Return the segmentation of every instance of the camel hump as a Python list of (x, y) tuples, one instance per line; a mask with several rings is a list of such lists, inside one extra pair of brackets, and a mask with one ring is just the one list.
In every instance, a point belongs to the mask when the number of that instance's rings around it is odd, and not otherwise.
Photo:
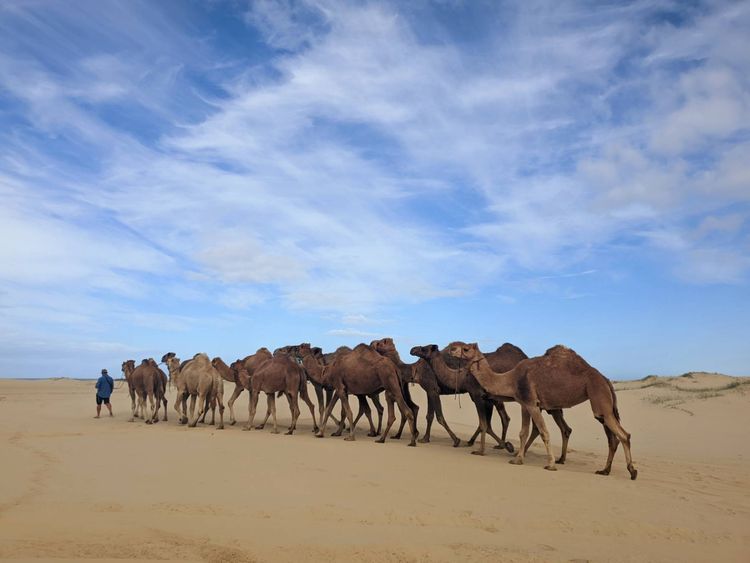
[(346, 346), (341, 346), (336, 349), (335, 354), (342, 354), (351, 352), (352, 350), (350, 347)]
[(208, 360), (208, 355), (205, 353), (201, 352), (194, 355), (193, 359), (198, 359), (199, 357), (204, 358), (207, 360)]
[(512, 353), (518, 355), (523, 356), (524, 359), (528, 357), (521, 348), (515, 345), (508, 342), (506, 342), (497, 348), (496, 352), (499, 353), (507, 353), (505, 354)]
[(141, 363), (141, 365), (145, 366), (150, 364), (148, 359), (143, 359)]
[(372, 348), (369, 344), (361, 343), (356, 346), (355, 347), (353, 351), (361, 352), (362, 351), (368, 350), (372, 350)]
[(267, 354), (265, 353), (270, 354), (270, 350), (269, 349), (265, 347), (260, 347), (262, 348), (257, 349), (256, 354), (260, 353)]
[(576, 354), (573, 350), (561, 344), (559, 344), (550, 348), (546, 351), (544, 355), (546, 356), (563, 353), (567, 354), (571, 353)]

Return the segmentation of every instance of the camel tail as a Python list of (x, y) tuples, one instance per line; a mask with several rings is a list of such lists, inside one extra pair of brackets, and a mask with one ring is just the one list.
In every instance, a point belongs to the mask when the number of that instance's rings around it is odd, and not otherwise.
[(611, 381), (607, 378), (605, 378), (609, 386), (612, 395), (613, 401), (613, 410), (615, 417), (618, 422), (620, 421), (620, 416), (619, 411), (617, 407), (617, 399), (615, 390), (613, 385)]

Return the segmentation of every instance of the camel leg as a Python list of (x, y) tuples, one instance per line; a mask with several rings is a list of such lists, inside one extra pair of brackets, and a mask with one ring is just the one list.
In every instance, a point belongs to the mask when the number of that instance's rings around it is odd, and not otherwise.
[(310, 411), (314, 426), (313, 429), (314, 432), (317, 432), (318, 428), (317, 420), (315, 412), (315, 408), (312, 402), (306, 389), (300, 392), (302, 399), (307, 405)]
[(229, 420), (230, 425), (236, 425), (236, 420), (234, 411), (233, 406), (235, 402), (239, 397), (243, 391), (243, 387), (240, 385), (236, 385), (234, 390), (230, 398), (227, 403), (229, 408), (230, 414), (230, 422)]
[(277, 423), (276, 408), (275, 394), (269, 394), (269, 404), (273, 422), (273, 427), (272, 434), (279, 434)]
[(224, 429), (224, 412), (225, 408), (223, 402), (223, 383), (219, 380), (219, 386), (215, 396), (215, 399), (218, 404), (219, 410), (219, 424), (216, 429)]
[[(200, 416), (200, 412), (198, 412), (198, 416), (194, 418), (197, 396), (192, 394), (191, 393), (190, 400), (190, 408), (188, 422), (188, 427), (195, 427)], [(199, 411), (201, 407), (201, 404), (198, 405)]]
[(316, 434), (318, 430), (317, 420), (322, 421), (324, 414), (325, 409), (323, 391), (322, 386), (318, 384), (314, 384), (313, 387), (314, 388), (318, 405), (319, 419), (314, 419), (315, 424), (313, 430)]
[[(393, 395), (402, 415), (406, 417), (409, 423), (411, 435), (411, 439), (408, 446), (415, 447), (416, 443), (417, 434), (415, 414), (401, 395), (396, 391)], [(400, 389), (396, 390), (400, 392)]]
[(596, 474), (603, 475), (608, 475), (610, 474), (612, 462), (619, 442), (617, 438), (607, 426), (601, 421), (608, 443), (608, 456), (606, 464), (604, 469), (596, 471)]
[(522, 404), (521, 408), (522, 422), (519, 438), (519, 448), (515, 456), (508, 462), (517, 465), (521, 465), (524, 463), (525, 449), (526, 448), (520, 447), (520, 444), (525, 444), (529, 435), (531, 417), (526, 408)]
[(182, 423), (182, 417), (183, 413), (180, 411), (180, 407), (184, 398), (180, 395), (178, 395), (175, 399), (174, 404), (173, 406), (178, 415), (178, 421), (181, 425)]
[(550, 443), (549, 434), (540, 408), (536, 407), (527, 407), (530, 412), (531, 417), (537, 427), (545, 446), (548, 459), (548, 464), (544, 468), (551, 471), (556, 471), (555, 460)]
[(467, 442), (467, 446), (470, 447), (474, 444), (481, 431), (481, 427), (482, 426), (478, 425), (475, 431), (468, 441)]
[[(216, 397), (214, 395), (210, 400), (211, 411), (212, 415), (211, 423), (210, 423), (212, 426), (215, 425), (215, 415), (217, 403)], [(205, 419), (205, 414), (204, 417)]]
[(435, 406), (435, 411), (438, 422), (446, 430), (453, 441), (453, 447), (458, 447), (460, 444), (460, 440), (450, 428), (447, 423), (445, 419), (443, 414), (442, 407), (440, 399), (438, 394), (437, 399), (434, 404)]
[(338, 400), (338, 395), (334, 394), (332, 398), (328, 401), (325, 413), (320, 425), (319, 431), (315, 436), (319, 438), (323, 438), (325, 434), (325, 430), (328, 418), (331, 416), (331, 413), (335, 405)]
[[(340, 418), (337, 424), (337, 429), (330, 435), (337, 437), (342, 435), (345, 429), (346, 423), (346, 412), (344, 406), (342, 402), (340, 409)], [(355, 426), (357, 421), (361, 415), (361, 410), (354, 422)], [(334, 419), (333, 415), (331, 418)]]
[(421, 443), (429, 443), (430, 441), (431, 427), (433, 422), (434, 416), (434, 412), (433, 401), (430, 395), (428, 395), (428, 404), (426, 418), (426, 428), (425, 433), (421, 439), (417, 440)]
[[(334, 403), (338, 401), (338, 397), (335, 395), (334, 390), (330, 388), (326, 388), (325, 392), (326, 398), (326, 405), (328, 405), (332, 400)], [(330, 417), (334, 424), (339, 425), (341, 421), (331, 414)]]
[[(412, 400), (408, 384), (408, 383), (402, 384), (402, 393), (405, 403), (412, 412), (415, 422), (415, 429), (419, 408), (419, 406)], [(396, 434), (392, 436), (392, 439), (400, 439), (407, 420), (406, 416), (402, 412), (399, 429)]]
[(485, 455), (485, 440), (488, 426), (486, 402), (484, 402), (481, 398), (474, 401), (479, 420), (480, 434), (480, 445), (478, 450), (474, 450), (470, 453), (473, 455), (478, 455), (482, 456)]
[(187, 424), (188, 420), (188, 395), (184, 393), (183, 392), (181, 404), (182, 402), (182, 414), (181, 423), (183, 424)]
[(145, 421), (149, 424), (153, 424), (154, 420), (158, 421), (157, 413), (158, 411), (158, 403), (155, 402), (154, 394), (151, 391), (147, 396), (148, 401), (150, 406), (149, 409), (149, 418)]
[(377, 426), (376, 435), (380, 435), (382, 428), (382, 421), (383, 417), (384, 409), (379, 399), (379, 393), (374, 393), (369, 395), (371, 401), (377, 412), (378, 416), (378, 424)]
[(344, 438), (347, 441), (354, 441), (355, 439), (354, 431), (353, 414), (349, 403), (347, 391), (342, 387), (341, 389), (337, 389), (337, 393), (339, 396), (345, 408), (347, 418), (350, 424), (349, 435)]
[(531, 434), (524, 447), (524, 454), (526, 454), (532, 444), (539, 435), (539, 433), (538, 429), (535, 424), (532, 424)]
[(168, 401), (165, 396), (162, 399), (163, 404), (164, 408), (164, 414), (163, 421), (168, 421)]
[(388, 411), (388, 417), (386, 423), (386, 427), (380, 438), (375, 442), (380, 443), (384, 443), (389, 432), (391, 427), (395, 421), (394, 402), (393, 398), (390, 392), (386, 390), (386, 400)]
[(370, 428), (368, 432), (368, 437), (373, 437), (378, 435), (372, 419), (370, 407), (365, 396), (358, 396), (360, 407), (357, 417), (354, 422), (356, 428), (357, 422), (362, 415), (363, 412), (368, 421)]
[(257, 408), (257, 404), (259, 397), (260, 391), (253, 390), (250, 392), (249, 403), (248, 422), (242, 429), (248, 431), (253, 428), (253, 424)]
[[(289, 435), (293, 434), (294, 430), (296, 429), (296, 425), (298, 418), (300, 414), (299, 404), (297, 395), (294, 393), (288, 397), (291, 411), (292, 415), (292, 423), (287, 433)], [(310, 408), (314, 419), (314, 409), (310, 403)]]
[(496, 434), (492, 428), (491, 423), (492, 415), (494, 408), (494, 404), (488, 401), (485, 401), (486, 430), (486, 433), (496, 440), (496, 442), (504, 448), (505, 446), (505, 441)]
[(613, 413), (608, 413), (604, 415), (604, 423), (622, 444), (626, 459), (626, 465), (631, 477), (631, 480), (636, 480), (638, 471), (634, 468), (632, 461), (630, 443), (630, 436), (621, 425)]
[(507, 449), (512, 452), (512, 446), (506, 439), (508, 428), (509, 428), (510, 418), (505, 407), (503, 403), (495, 403), (495, 408), (501, 420), (502, 428), (502, 434), (500, 444), (494, 446), (494, 449)]
[(563, 416), (563, 412), (561, 409), (557, 409), (550, 412), (550, 413), (561, 432), (562, 446), (561, 456), (556, 461), (557, 464), (565, 464), (569, 438), (572, 433), (572, 429), (567, 424)]

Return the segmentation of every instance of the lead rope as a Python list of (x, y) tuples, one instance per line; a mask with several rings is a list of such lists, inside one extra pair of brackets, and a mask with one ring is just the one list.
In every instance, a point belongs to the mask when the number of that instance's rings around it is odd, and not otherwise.
[(462, 409), (461, 404), (460, 395), (458, 392), (458, 379), (461, 368), (462, 359), (463, 358), (459, 357), (459, 367), (457, 371), (456, 372), (455, 380), (454, 393), (454, 400), (458, 398), (459, 409)]

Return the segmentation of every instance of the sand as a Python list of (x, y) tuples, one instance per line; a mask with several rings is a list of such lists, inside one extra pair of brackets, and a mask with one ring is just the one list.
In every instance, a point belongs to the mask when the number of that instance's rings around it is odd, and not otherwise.
[[(542, 444), (535, 445), (523, 467), (509, 465), (507, 452), (492, 449), (486, 457), (471, 456), (467, 447), (453, 448), (442, 428), (433, 425), (433, 443), (410, 449), (403, 440), (376, 444), (360, 429), (356, 442), (312, 436), (309, 414), (301, 416), (298, 435), (286, 436), (263, 431), (242, 432), (240, 426), (247, 418), (247, 394), (237, 401), (239, 425), (220, 431), (204, 424), (194, 429), (178, 426), (170, 400), (169, 422), (150, 426), (128, 422), (129, 399), (125, 387), (114, 392), (115, 418), (94, 419), (94, 382), (0, 380), (0, 406), (4, 418), (0, 431), (0, 559), (13, 560), (338, 561), (584, 561), (750, 561), (750, 388), (749, 380), (704, 374), (678, 378), (657, 378), (616, 384), (623, 425), (631, 434), (639, 480), (629, 481), (620, 449), (609, 478), (593, 474), (606, 460), (605, 436), (586, 404), (565, 412), (573, 431), (567, 463), (555, 473), (545, 471)], [(476, 416), (467, 395), (459, 402), (445, 396), (446, 418), (461, 438), (468, 438), (476, 424)], [(517, 446), (520, 415), (518, 405), (508, 405), (512, 419), (509, 437)], [(561, 443), (557, 429), (549, 418), (556, 451)], [(415, 387), (415, 401), (426, 406), (425, 396)], [(287, 407), (279, 408), (283, 424), (289, 422)], [(424, 407), (418, 425), (424, 428)]]

